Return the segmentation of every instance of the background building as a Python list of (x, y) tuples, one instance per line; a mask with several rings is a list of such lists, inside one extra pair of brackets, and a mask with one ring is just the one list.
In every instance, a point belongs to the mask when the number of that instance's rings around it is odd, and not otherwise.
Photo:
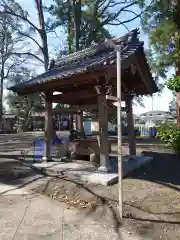
[(135, 116), (135, 124), (138, 125), (144, 125), (146, 127), (154, 127), (159, 125), (167, 121), (174, 121), (175, 119), (175, 118), (174, 114), (171, 113), (166, 111), (156, 110), (154, 111), (149, 111)]

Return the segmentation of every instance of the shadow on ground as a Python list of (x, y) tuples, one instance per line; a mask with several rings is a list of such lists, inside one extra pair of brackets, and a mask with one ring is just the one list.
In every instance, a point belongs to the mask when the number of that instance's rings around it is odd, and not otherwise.
[(42, 179), (45, 177), (39, 173), (39, 172), (28, 167), (22, 165), (20, 161), (12, 159), (11, 160), (7, 158), (8, 159), (4, 158), (2, 159), (4, 160), (0, 159), (0, 195), (9, 194), (13, 191), (20, 189), (22, 189), (32, 183), (38, 181), (36, 180)]
[[(166, 239), (178, 239), (180, 220), (180, 200), (179, 196), (180, 186), (180, 161), (176, 155), (166, 151), (163, 144), (158, 152), (154, 146), (160, 141), (143, 140), (139, 139), (138, 144), (143, 150), (146, 149), (142, 154), (154, 157), (154, 161), (129, 174), (123, 181), (124, 193), (124, 209), (123, 213), (124, 219), (124, 223), (131, 231), (132, 227), (143, 239), (160, 239), (161, 236)], [(71, 179), (65, 176), (53, 176), (54, 180), (49, 180), (47, 184), (43, 185), (39, 188), (34, 190), (58, 200), (86, 210), (86, 216), (92, 215), (95, 219), (107, 222), (114, 227), (115, 231), (119, 234), (119, 239), (123, 239), (119, 230), (121, 226), (118, 209), (118, 194), (119, 188), (118, 184), (106, 187), (102, 186), (96, 186), (84, 183), (77, 179)], [(23, 159), (22, 155), (7, 156), (6, 154), (0, 154), (0, 182), (5, 183), (10, 185), (14, 184), (18, 188), (30, 183), (27, 178), (37, 176), (40, 172), (24, 167), (18, 161)], [(27, 140), (27, 142), (32, 140), (32, 136)], [(16, 143), (9, 142), (11, 146)], [(0, 147), (3, 151), (2, 143)], [(33, 157), (29, 154), (29, 158)], [(36, 179), (29, 181), (36, 181)], [(46, 174), (44, 176), (50, 176)]]
[(180, 189), (180, 161), (179, 156), (175, 155), (177, 154), (169, 153), (149, 152), (143, 152), (144, 155), (149, 156), (153, 156), (153, 161), (130, 174), (129, 177), (130, 178), (142, 179), (145, 180), (161, 184), (174, 189), (175, 190), (179, 191)]
[[(180, 210), (178, 209), (180, 205), (179, 193), (180, 187), (180, 163), (178, 158), (175, 154), (154, 152), (145, 152), (142, 154), (154, 157), (154, 161), (129, 174), (123, 181), (124, 193), (124, 209), (123, 211), (124, 223), (130, 230), (134, 229), (141, 237), (153, 239), (158, 239), (162, 236), (167, 236), (175, 240), (179, 233), (180, 218)], [(65, 176), (56, 176), (53, 181), (49, 181), (47, 184), (37, 191), (60, 201), (65, 202), (78, 208), (86, 209), (86, 216), (92, 215), (98, 221), (99, 218), (113, 226), (116, 232), (120, 234), (121, 221), (119, 217), (118, 202), (118, 184), (106, 187), (104, 186), (96, 186), (83, 183), (76, 179), (71, 179)]]

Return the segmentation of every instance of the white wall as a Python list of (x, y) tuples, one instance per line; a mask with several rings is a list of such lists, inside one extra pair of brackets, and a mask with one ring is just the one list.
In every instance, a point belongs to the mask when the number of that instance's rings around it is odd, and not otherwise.
[[(84, 127), (85, 133), (87, 133), (98, 132), (99, 130), (99, 125), (98, 121), (92, 120), (85, 120), (84, 123)], [(108, 123), (108, 130), (111, 131), (115, 131), (116, 125), (109, 122)]]

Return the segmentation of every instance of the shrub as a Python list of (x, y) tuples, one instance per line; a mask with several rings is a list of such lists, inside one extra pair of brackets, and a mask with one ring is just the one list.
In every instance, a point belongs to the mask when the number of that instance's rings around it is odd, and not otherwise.
[(168, 145), (172, 147), (176, 152), (180, 152), (180, 128), (177, 128), (175, 124), (169, 124), (165, 123), (167, 124), (162, 124), (158, 129), (158, 135), (160, 138), (162, 140)]
[(168, 89), (172, 91), (179, 92), (180, 92), (180, 76), (174, 76), (170, 78), (169, 78), (167, 82), (166, 83)]

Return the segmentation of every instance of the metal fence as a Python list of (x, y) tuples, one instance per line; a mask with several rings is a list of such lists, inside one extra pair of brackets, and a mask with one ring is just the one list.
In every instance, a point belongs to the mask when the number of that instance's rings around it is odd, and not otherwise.
[(156, 136), (158, 131), (157, 132), (157, 128), (155, 127), (151, 127), (139, 126), (134, 127), (138, 130), (140, 136)]

